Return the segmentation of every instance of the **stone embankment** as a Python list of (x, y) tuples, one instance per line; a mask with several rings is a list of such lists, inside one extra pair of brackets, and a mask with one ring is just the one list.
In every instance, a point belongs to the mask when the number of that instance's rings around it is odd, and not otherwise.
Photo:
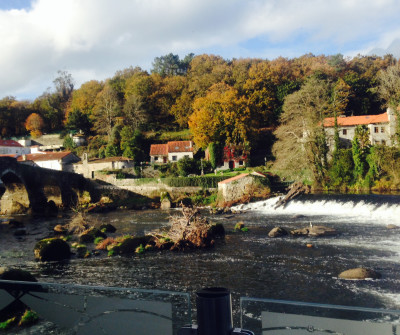
[[(172, 187), (162, 182), (162, 179), (155, 179), (151, 181), (145, 182), (141, 179), (117, 179), (114, 175), (105, 176), (102, 180), (104, 183), (99, 182), (95, 188), (101, 191), (108, 190), (117, 190), (122, 189), (151, 198), (158, 197), (163, 193), (168, 192), (168, 193), (177, 197), (187, 194), (194, 194), (205, 188), (200, 187)], [(208, 191), (213, 192), (217, 190), (216, 188), (209, 188)]]

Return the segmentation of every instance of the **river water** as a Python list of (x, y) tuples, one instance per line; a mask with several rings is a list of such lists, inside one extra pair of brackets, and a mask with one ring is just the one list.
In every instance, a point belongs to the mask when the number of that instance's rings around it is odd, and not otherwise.
[[(33, 257), (33, 245), (37, 240), (46, 236), (52, 227), (59, 223), (68, 222), (72, 213), (64, 213), (61, 217), (50, 219), (37, 219), (21, 216), (15, 219), (24, 222), (28, 234), (21, 237), (14, 236), (15, 229), (5, 224), (0, 224), (0, 266), (11, 266), (25, 269), (33, 273), (39, 281), (168, 290), (193, 293), (204, 287), (218, 286), (230, 289), (236, 304), (239, 296), (291, 300), (329, 304), (400, 309), (400, 229), (387, 229), (388, 224), (400, 224), (400, 196), (367, 195), (337, 196), (310, 195), (301, 197), (278, 209), (274, 208), (277, 198), (242, 206), (242, 214), (213, 216), (204, 211), (211, 221), (223, 223), (227, 233), (225, 241), (219, 241), (213, 249), (187, 252), (151, 252), (140, 255), (109, 257), (93, 257), (85, 259), (73, 259), (64, 263), (37, 263)], [(178, 215), (178, 211), (145, 210), (141, 211), (117, 211), (104, 214), (93, 214), (89, 218), (98, 224), (108, 222), (118, 227), (116, 235), (131, 234), (141, 235), (158, 228), (167, 228), (169, 215)], [(274, 227), (281, 226), (291, 229), (307, 227), (311, 223), (315, 225), (324, 225), (336, 229), (339, 234), (333, 237), (305, 238), (298, 237), (268, 238), (268, 232)], [(338, 274), (345, 270), (360, 266), (372, 268), (382, 274), (382, 280), (346, 281), (338, 279)], [(242, 220), (250, 230), (246, 233), (233, 233), (234, 224)], [(314, 248), (306, 247), (310, 242)], [(4, 221), (8, 218), (0, 217)]]

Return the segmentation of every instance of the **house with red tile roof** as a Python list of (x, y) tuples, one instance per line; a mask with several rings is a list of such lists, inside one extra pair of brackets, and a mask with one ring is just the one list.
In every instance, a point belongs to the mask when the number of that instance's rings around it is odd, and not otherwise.
[(193, 158), (193, 141), (170, 141), (165, 144), (155, 144), (151, 145), (150, 150), (150, 159), (151, 163), (157, 163), (159, 164), (171, 162), (175, 162), (185, 157)]
[[(389, 107), (386, 112), (378, 115), (364, 115), (360, 116), (338, 117), (337, 120), (340, 142), (346, 147), (350, 147), (355, 134), (355, 130), (358, 125), (363, 125), (367, 127), (369, 131), (369, 140), (372, 145), (381, 144), (390, 146), (394, 144), (393, 140), (396, 130), (396, 116), (394, 110)], [(333, 117), (329, 118), (325, 118), (323, 123), (327, 137), (329, 148), (333, 150), (334, 145), (335, 121)]]
[(26, 154), (30, 153), (30, 148), (25, 147), (16, 141), (12, 140), (0, 140), (0, 155), (19, 155)]

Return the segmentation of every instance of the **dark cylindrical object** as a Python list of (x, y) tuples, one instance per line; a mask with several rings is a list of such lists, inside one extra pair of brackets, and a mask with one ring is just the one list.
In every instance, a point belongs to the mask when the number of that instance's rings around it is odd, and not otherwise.
[(197, 308), (198, 335), (229, 335), (233, 328), (232, 325), (232, 317), (231, 296), (230, 291), (224, 288), (205, 288), (197, 292), (196, 302)]

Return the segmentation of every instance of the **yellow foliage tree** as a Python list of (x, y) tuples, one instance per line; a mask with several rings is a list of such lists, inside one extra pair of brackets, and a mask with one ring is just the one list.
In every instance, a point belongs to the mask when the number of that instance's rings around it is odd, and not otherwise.
[(208, 91), (205, 97), (201, 97), (196, 99), (193, 104), (193, 113), (189, 119), (189, 127), (193, 135), (193, 138), (197, 146), (203, 148), (207, 147), (209, 143), (219, 141), (228, 144), (247, 144), (251, 131), (251, 122), (250, 111), (244, 98), (238, 96), (237, 90), (223, 83), (219, 83), (212, 86)]

